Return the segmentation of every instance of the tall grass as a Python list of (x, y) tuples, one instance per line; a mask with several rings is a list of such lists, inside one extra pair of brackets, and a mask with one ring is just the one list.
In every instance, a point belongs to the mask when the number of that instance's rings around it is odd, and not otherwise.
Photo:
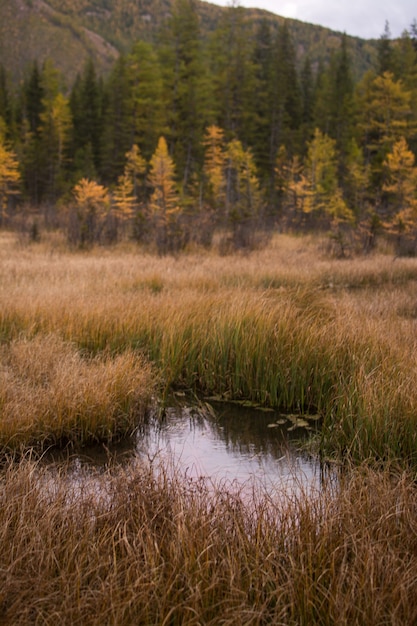
[(293, 411), (319, 411), (323, 416), (322, 449), (326, 455), (350, 455), (359, 460), (373, 456), (379, 459), (399, 458), (416, 463), (417, 403), (417, 376), (415, 342), (415, 315), (417, 260), (381, 256), (341, 261), (322, 258), (315, 244), (303, 239), (277, 237), (268, 249), (248, 256), (220, 257), (207, 253), (185, 255), (179, 259), (159, 258), (129, 250), (99, 251), (78, 255), (38, 248), (17, 249), (9, 240), (0, 261), (0, 334), (6, 346), (23, 338), (27, 342), (53, 334), (94, 360), (107, 354), (103, 372), (117, 358), (138, 353), (147, 357), (157, 367), (165, 388), (181, 386), (230, 398), (243, 398)]
[(416, 484), (408, 474), (377, 473), (363, 466), (343, 477), (337, 490), (324, 486), (319, 498), (277, 492), (274, 497), (255, 491), (252, 504), (225, 486), (192, 480), (142, 465), (98, 473), (93, 478), (77, 477), (77, 489), (68, 488), (73, 483), (68, 468), (48, 469), (23, 458), (19, 464), (5, 464), (0, 485), (0, 621), (4, 625), (55, 624), (111, 625), (217, 624), (244, 625), (279, 624), (304, 626), (364, 624), (368, 626), (390, 624), (409, 626), (417, 621), (417, 545)]
[(137, 354), (127, 351), (113, 358), (105, 354), (92, 358), (85, 357), (72, 345), (53, 335), (38, 335), (30, 339), (23, 338), (14, 340), (2, 347), (0, 353), (2, 366), (0, 376), (0, 444), (7, 450), (72, 442), (81, 443), (113, 439), (130, 433), (144, 416), (156, 389), (154, 372), (149, 364)]

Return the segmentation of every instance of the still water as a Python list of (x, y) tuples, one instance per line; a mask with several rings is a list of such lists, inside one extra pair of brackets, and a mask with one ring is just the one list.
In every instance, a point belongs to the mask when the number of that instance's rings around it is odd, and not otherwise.
[(151, 463), (156, 469), (162, 467), (190, 479), (206, 478), (215, 485), (222, 485), (242, 491), (246, 488), (253, 489), (254, 485), (270, 493), (281, 490), (310, 491), (320, 487), (322, 475), (317, 459), (306, 452), (305, 444), (318, 428), (318, 416), (300, 417), (236, 404), (204, 400), (193, 406), (177, 399), (168, 406), (152, 415), (146, 424), (140, 426), (132, 439), (110, 450), (101, 448), (87, 448), (72, 458), (74, 476), (84, 474), (91, 467), (105, 466), (111, 458), (123, 464), (140, 462)]
[(256, 480), (270, 488), (277, 483), (292, 481), (310, 482), (315, 480), (318, 470), (317, 461), (302, 451), (299, 440), (304, 440), (311, 433), (302, 427), (294, 427), (293, 421), (274, 412), (267, 412), (231, 404), (210, 403), (203, 407), (190, 407), (177, 405), (166, 410), (164, 418), (150, 424), (138, 433), (136, 448), (138, 456), (162, 459), (189, 476), (197, 478), (202, 476), (217, 481), (242, 484), (250, 480)]

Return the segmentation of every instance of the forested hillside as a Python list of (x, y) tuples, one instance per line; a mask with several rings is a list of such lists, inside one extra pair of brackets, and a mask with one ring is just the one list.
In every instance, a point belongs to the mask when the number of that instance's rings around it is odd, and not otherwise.
[[(69, 87), (87, 57), (93, 57), (99, 73), (107, 73), (116, 54), (128, 52), (137, 40), (157, 41), (163, 28), (172, 16), (175, 0), (3, 0), (0, 4), (0, 63), (9, 70), (10, 77), (15, 80), (21, 79), (30, 63), (36, 60), (41, 64), (49, 57), (65, 75)], [(331, 51), (340, 45), (341, 34), (319, 26), (308, 24), (297, 20), (285, 19), (263, 10), (242, 9), (255, 30), (261, 21), (267, 20), (274, 30), (285, 22), (295, 42), (297, 59), (301, 62), (307, 52), (313, 64), (328, 60)], [(224, 8), (199, 0), (194, 0), (195, 8), (199, 18), (200, 36), (205, 40), (216, 30), (224, 16)], [(354, 73), (358, 76), (368, 69), (375, 53), (375, 41), (368, 42), (355, 37), (349, 37)]]
[(7, 71), (9, 80), (14, 84), (22, 80), (30, 66), (35, 60), (42, 64), (48, 59), (53, 59), (54, 63), (62, 72), (69, 89), (76, 75), (82, 68), (87, 58), (92, 58), (102, 73), (108, 71), (118, 55), (118, 50), (96, 32), (86, 28), (82, 21), (73, 19), (43, 0), (2, 0), (0, 4), (0, 62)]
[[(415, 25), (398, 40), (392, 42), (387, 31), (372, 44), (322, 29), (234, 6), (223, 9), (192, 0), (169, 2), (62, 2), (35, 0), (9, 0), (3, 5), (1, 60), (6, 43), (4, 15), (9, 15), (12, 40), (29, 52), (38, 28), (45, 27), (44, 48), (15, 81), (12, 64), (3, 60), (0, 70), (0, 197), (2, 226), (29, 226), (35, 239), (41, 226), (64, 228), (74, 245), (113, 241), (128, 236), (156, 246), (161, 253), (182, 248), (192, 241), (209, 245), (216, 230), (225, 233), (227, 245), (235, 247), (256, 245), (258, 234), (276, 228), (320, 228), (332, 231), (342, 253), (354, 241), (369, 249), (380, 231), (391, 233), (411, 251), (415, 242), (417, 118), (417, 45)], [(81, 66), (68, 71), (53, 50), (52, 31), (57, 36), (67, 67), (74, 54)], [(62, 34), (72, 32), (80, 47), (75, 53)], [(315, 33), (316, 47), (307, 44), (307, 33)], [(27, 41), (20, 42), (18, 30), (26, 27)], [(357, 58), (362, 48), (362, 70)]]

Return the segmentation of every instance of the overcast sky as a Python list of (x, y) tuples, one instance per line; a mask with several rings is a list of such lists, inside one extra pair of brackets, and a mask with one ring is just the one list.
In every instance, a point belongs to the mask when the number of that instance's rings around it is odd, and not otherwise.
[[(390, 30), (393, 37), (398, 37), (405, 29), (409, 30), (410, 25), (417, 16), (417, 5), (416, 0), (349, 0), (343, 3), (336, 0), (240, 0), (239, 4), (244, 7), (261, 8), (268, 10), (281, 16), (295, 18), (303, 21), (322, 25), (348, 34), (366, 38), (379, 38), (384, 31), (386, 21), (389, 22)], [(214, 4), (225, 6), (230, 5), (230, 0), (209, 0)]]

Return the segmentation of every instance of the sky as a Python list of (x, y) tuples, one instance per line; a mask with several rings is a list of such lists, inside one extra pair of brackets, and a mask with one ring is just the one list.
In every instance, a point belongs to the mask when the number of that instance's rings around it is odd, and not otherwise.
[[(262, 8), (282, 16), (325, 26), (338, 31), (345, 32), (349, 35), (358, 36), (364, 38), (379, 38), (384, 31), (386, 21), (388, 21), (392, 37), (399, 37), (405, 29), (409, 30), (411, 24), (417, 17), (417, 5), (416, 0), (352, 0), (346, 2), (339, 2), (335, 0), (240, 0), (239, 5), (248, 8)], [(231, 4), (230, 0), (209, 0), (211, 3), (226, 6)]]

